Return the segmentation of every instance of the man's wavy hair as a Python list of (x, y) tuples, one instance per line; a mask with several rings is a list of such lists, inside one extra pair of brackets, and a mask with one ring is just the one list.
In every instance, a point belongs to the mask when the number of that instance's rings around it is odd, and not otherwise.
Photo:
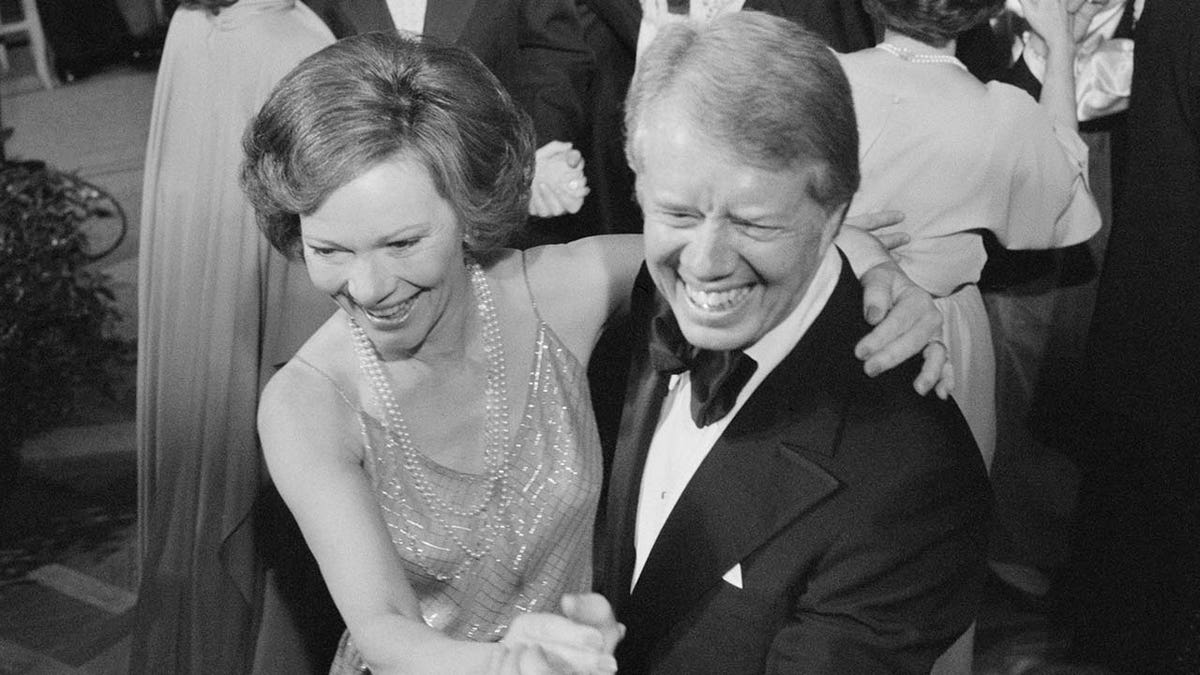
[(532, 124), (486, 67), (468, 51), (432, 40), (390, 30), (348, 37), (308, 57), (280, 81), (245, 133), (241, 185), (256, 211), (259, 226), (274, 247), (292, 258), (301, 255), (299, 217), (316, 211), (333, 192), (379, 164), (401, 157), (418, 162), (428, 170), (439, 195), (450, 203), (462, 225), (467, 250), (482, 251), (500, 246), (526, 221), (534, 158)]
[(848, 203), (860, 184), (857, 126), (849, 83), (834, 54), (819, 37), (789, 20), (754, 11), (743, 11), (721, 16), (708, 23), (685, 21), (668, 25), (657, 36), (641, 59), (626, 100), (626, 155), (636, 174), (641, 169), (640, 140), (645, 118), (662, 105), (681, 105), (698, 128), (745, 162), (769, 170), (812, 169), (808, 194), (828, 211)]
[(880, 24), (899, 33), (936, 47), (942, 47), (961, 33), (997, 15), (1004, 8), (1005, 0), (863, 0), (864, 9)]

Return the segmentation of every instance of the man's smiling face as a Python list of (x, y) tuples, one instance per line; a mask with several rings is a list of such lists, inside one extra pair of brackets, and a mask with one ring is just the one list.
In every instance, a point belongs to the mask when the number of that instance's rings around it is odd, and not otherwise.
[(662, 100), (646, 116), (634, 139), (640, 160), (637, 181), (638, 197), (645, 215), (644, 232), (646, 262), (657, 287), (669, 303), (684, 335), (692, 345), (710, 350), (750, 347), (795, 309), (836, 232), (842, 209), (826, 210), (811, 197), (808, 187), (815, 170), (812, 166), (772, 170), (749, 164), (700, 129), (678, 106)]

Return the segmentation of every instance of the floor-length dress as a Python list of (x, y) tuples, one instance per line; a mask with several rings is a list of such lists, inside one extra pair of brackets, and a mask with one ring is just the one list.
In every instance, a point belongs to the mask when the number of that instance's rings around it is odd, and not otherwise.
[(139, 610), (132, 651), (132, 673), (243, 673), (253, 654), (255, 609), (262, 582), (247, 521), (262, 478), (254, 421), (261, 380), (333, 312), (333, 303), (315, 293), (302, 268), (270, 250), (238, 185), (242, 130), (278, 80), (304, 57), (334, 41), (329, 31), (309, 9), (295, 0), (242, 0), (215, 13), (182, 6), (173, 14), (158, 75), (145, 167), (139, 259), (139, 344), (137, 410), (139, 466)]
[(1053, 248), (1086, 241), (1100, 226), (1100, 216), (1087, 184), (1087, 149), (1076, 132), (1054, 125), (1043, 109), (1023, 91), (1003, 83), (982, 84), (957, 63), (912, 63), (877, 48), (840, 57), (852, 87), (860, 135), (861, 187), (852, 202), (850, 215), (894, 208), (905, 213), (905, 221), (881, 231), (906, 231), (913, 240), (895, 251), (906, 274), (936, 297), (944, 316), (944, 335), (955, 371), (954, 396), (972, 430), (989, 467), (995, 447), (995, 365), (987, 315), (976, 284), (986, 258), (981, 231), (990, 230), (1005, 247), (1016, 249)]

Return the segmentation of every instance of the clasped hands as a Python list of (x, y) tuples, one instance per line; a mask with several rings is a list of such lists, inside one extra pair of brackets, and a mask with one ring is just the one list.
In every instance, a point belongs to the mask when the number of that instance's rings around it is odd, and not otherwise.
[(562, 615), (547, 613), (532, 613), (517, 615), (500, 644), (505, 648), (491, 670), (492, 675), (610, 675), (618, 670), (613, 651), (624, 634), (624, 626), (618, 623), (607, 600), (598, 593), (564, 595), (562, 602)]
[(562, 141), (550, 141), (535, 152), (535, 167), (529, 207), (530, 216), (551, 217), (578, 212), (590, 190), (583, 172), (584, 160), (581, 153), (570, 143)]

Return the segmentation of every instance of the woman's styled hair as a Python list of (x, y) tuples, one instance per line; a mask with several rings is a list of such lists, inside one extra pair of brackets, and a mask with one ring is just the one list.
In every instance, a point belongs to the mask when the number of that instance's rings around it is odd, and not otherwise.
[(899, 33), (936, 47), (943, 46), (963, 32), (998, 14), (1004, 8), (1005, 0), (863, 0), (864, 9), (880, 24)]
[(462, 224), (468, 249), (478, 251), (499, 246), (526, 221), (533, 168), (533, 126), (486, 67), (467, 51), (427, 39), (391, 31), (357, 35), (340, 41), (308, 57), (279, 82), (243, 137), (242, 187), (256, 210), (260, 228), (274, 247), (293, 258), (301, 253), (299, 216), (315, 212), (333, 192), (379, 164), (400, 157), (414, 160), (426, 167), (440, 196), (449, 202)]
[(789, 20), (753, 11), (742, 11), (721, 16), (708, 23), (685, 21), (665, 26), (643, 55), (626, 99), (626, 155), (635, 172), (641, 171), (639, 135), (649, 114), (660, 105), (676, 106), (686, 111), (698, 128), (740, 159), (769, 170), (812, 167), (809, 195), (828, 210), (848, 203), (859, 186), (858, 134), (850, 87), (837, 58), (821, 39)]

